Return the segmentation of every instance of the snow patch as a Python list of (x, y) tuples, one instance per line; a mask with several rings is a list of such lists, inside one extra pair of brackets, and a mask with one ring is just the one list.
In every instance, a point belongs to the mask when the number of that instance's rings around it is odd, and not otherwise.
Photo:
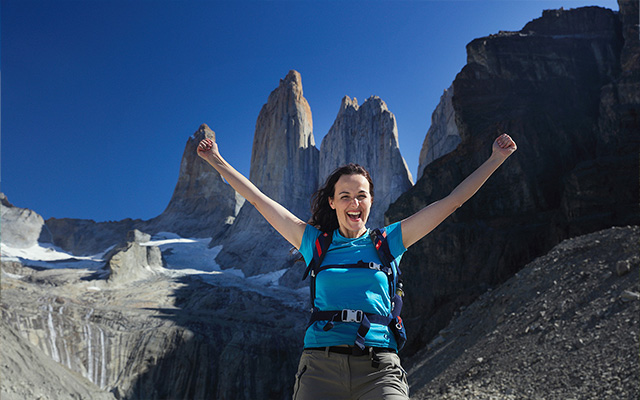
[(214, 261), (223, 246), (217, 246), (209, 249), (210, 238), (183, 238), (175, 234), (166, 232), (162, 232), (152, 237), (150, 241), (140, 244), (143, 246), (154, 246), (159, 247), (163, 255), (166, 264), (165, 268), (176, 270), (182, 270), (185, 272), (194, 270), (196, 273), (221, 271), (220, 266)]
[(254, 276), (247, 278), (250, 282), (260, 285), (269, 286), (279, 286), (279, 279), (283, 276), (287, 269), (282, 269), (277, 271), (276, 271)]
[[(165, 263), (162, 273), (167, 276), (176, 277), (188, 275), (195, 275), (206, 281), (219, 283), (222, 277), (232, 280), (240, 279), (244, 282), (248, 282), (257, 287), (279, 286), (278, 281), (287, 270), (281, 270), (247, 278), (242, 270), (233, 268), (222, 270), (215, 260), (223, 246), (216, 246), (209, 249), (210, 238), (185, 238), (170, 232), (159, 232), (148, 241), (139, 244), (143, 246), (154, 246), (160, 249)], [(30, 266), (54, 269), (68, 268), (80, 270), (98, 270), (104, 266), (106, 253), (115, 247), (113, 245), (101, 253), (90, 256), (76, 256), (50, 244), (39, 243), (29, 248), (18, 249), (1, 243), (1, 258), (6, 261), (15, 261)], [(5, 276), (17, 279), (21, 276), (9, 274), (3, 271)], [(97, 291), (102, 290), (95, 286), (89, 286), (86, 290)]]
[(96, 255), (88, 256), (76, 256), (66, 252), (63, 250), (50, 244), (39, 243), (33, 246), (26, 248), (14, 248), (4, 243), (0, 243), (0, 255), (4, 261), (10, 261), (19, 262), (27, 265), (39, 267), (50, 268), (94, 269), (99, 267), (103, 262), (103, 258), (104, 252)]

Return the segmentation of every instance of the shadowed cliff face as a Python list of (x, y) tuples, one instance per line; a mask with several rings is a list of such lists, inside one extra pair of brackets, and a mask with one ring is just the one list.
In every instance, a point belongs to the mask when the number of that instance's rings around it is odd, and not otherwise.
[[(396, 221), (445, 196), (489, 156), (492, 140), (502, 131), (510, 132), (519, 148), (476, 195), (443, 224), (408, 251), (403, 260), (408, 299), (403, 311), (411, 337), (409, 352), (422, 346), (441, 328), (460, 305), (466, 304), (489, 287), (503, 281), (528, 261), (547, 251), (563, 238), (615, 225), (637, 223), (637, 193), (624, 188), (637, 187), (637, 120), (625, 126), (619, 120), (629, 120), (620, 110), (638, 109), (638, 103), (627, 102), (625, 107), (613, 105), (605, 94), (620, 88), (621, 66), (620, 55), (624, 42), (619, 17), (609, 10), (592, 7), (574, 10), (546, 12), (519, 32), (507, 32), (474, 40), (467, 46), (468, 62), (455, 79), (453, 101), (461, 142), (457, 149), (427, 166), (421, 179), (391, 206), (386, 215), (392, 221)], [(607, 125), (617, 125), (614, 130), (601, 126), (604, 120)], [(618, 178), (607, 178), (615, 170)]]

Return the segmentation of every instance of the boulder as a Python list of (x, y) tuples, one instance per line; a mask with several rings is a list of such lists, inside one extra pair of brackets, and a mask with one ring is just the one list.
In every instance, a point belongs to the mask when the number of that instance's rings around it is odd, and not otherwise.
[(105, 256), (106, 260), (105, 268), (108, 273), (108, 283), (115, 284), (128, 283), (149, 278), (160, 273), (163, 265), (161, 250), (155, 246), (144, 246), (134, 240), (123, 244), (113, 249)]

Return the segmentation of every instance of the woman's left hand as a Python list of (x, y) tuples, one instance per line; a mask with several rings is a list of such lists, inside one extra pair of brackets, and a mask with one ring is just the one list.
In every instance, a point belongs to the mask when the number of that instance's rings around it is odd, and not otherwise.
[(517, 145), (510, 136), (505, 133), (499, 136), (494, 142), (492, 148), (492, 155), (495, 155), (505, 159), (511, 155), (511, 154), (517, 150)]

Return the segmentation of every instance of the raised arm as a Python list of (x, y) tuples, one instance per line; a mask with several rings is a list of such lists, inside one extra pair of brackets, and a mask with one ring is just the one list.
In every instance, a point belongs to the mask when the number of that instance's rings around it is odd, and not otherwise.
[(213, 140), (208, 138), (201, 141), (197, 150), (198, 155), (214, 167), (231, 186), (242, 196), (253, 205), (276, 230), (288, 241), (296, 248), (299, 249), (301, 244), (306, 224), (281, 205), (264, 194), (249, 180), (232, 167), (229, 163), (225, 161), (219, 153), (217, 143)]
[(499, 166), (518, 148), (509, 135), (503, 133), (493, 143), (491, 156), (487, 160), (462, 182), (446, 197), (429, 205), (401, 222), (402, 233), (403, 237), (403, 244), (407, 248), (422, 238), (434, 229), (458, 208), (476, 193), (479, 189)]

